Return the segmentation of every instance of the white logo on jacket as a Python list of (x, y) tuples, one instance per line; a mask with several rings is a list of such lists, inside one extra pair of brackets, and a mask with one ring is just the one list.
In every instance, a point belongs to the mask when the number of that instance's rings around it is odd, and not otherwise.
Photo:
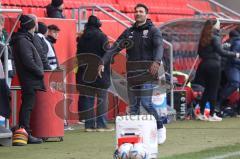
[(134, 32), (132, 31), (129, 36), (128, 38), (131, 38), (129, 39), (133, 38), (133, 36)]
[(148, 32), (150, 31), (146, 30), (143, 30), (143, 36), (141, 37), (146, 38), (148, 38)]

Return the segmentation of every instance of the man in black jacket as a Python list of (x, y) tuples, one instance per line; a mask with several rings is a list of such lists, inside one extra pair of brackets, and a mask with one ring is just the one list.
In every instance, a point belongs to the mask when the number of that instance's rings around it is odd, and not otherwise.
[[(219, 95), (218, 107), (222, 108), (220, 110), (224, 108), (222, 107), (221, 107), (224, 100), (225, 100), (234, 92), (240, 87), (240, 60), (238, 59), (228, 58), (227, 64), (225, 69), (224, 71), (227, 78), (227, 83), (222, 90)], [(240, 52), (240, 33), (236, 30), (232, 30), (229, 35), (230, 39), (230, 51), (236, 52)]]
[(65, 17), (62, 12), (63, 12), (64, 5), (63, 0), (52, 0), (51, 4), (48, 5), (46, 9), (47, 9), (47, 17), (52, 18), (60, 18), (64, 19)]
[[(84, 31), (82, 35), (78, 40), (77, 50), (78, 60), (79, 67), (77, 72), (76, 79), (80, 93), (78, 104), (81, 119), (85, 119), (85, 129), (87, 132), (94, 131), (112, 131), (113, 129), (108, 128), (105, 116), (108, 110), (108, 95), (107, 90), (110, 85), (110, 65), (109, 63), (105, 65), (106, 68), (102, 78), (97, 78), (93, 80), (88, 80), (90, 76), (94, 74), (93, 71), (96, 70), (96, 65), (94, 68), (94, 62), (99, 56), (99, 59), (104, 56), (105, 52), (103, 48), (104, 44), (108, 44), (108, 40), (106, 35), (100, 30), (101, 24), (100, 20), (95, 16), (90, 16), (86, 25)], [(95, 95), (97, 98), (97, 111), (95, 116), (94, 109), (94, 103)], [(90, 62), (87, 67), (82, 61), (89, 58)], [(90, 74), (86, 73), (86, 69), (90, 70)]]
[(13, 51), (16, 67), (17, 72), (20, 82), (22, 90), (22, 101), (21, 108), (19, 116), (19, 126), (25, 129), (28, 133), (28, 143), (42, 143), (42, 140), (37, 138), (33, 137), (30, 132), (30, 125), (29, 125), (31, 113), (35, 102), (36, 95), (36, 91), (40, 90), (41, 91), (45, 90), (44, 82), (43, 80), (44, 76), (43, 65), (40, 57), (33, 43), (33, 38), (36, 26), (34, 19), (26, 15), (22, 15), (20, 19), (20, 28), (18, 32), (12, 36)]
[[(152, 101), (152, 94), (154, 86), (154, 81), (156, 82), (158, 76), (158, 72), (161, 62), (163, 54), (162, 34), (159, 29), (154, 26), (150, 19), (147, 19), (148, 13), (148, 8), (143, 4), (137, 4), (135, 8), (135, 19), (136, 23), (131, 27), (125, 30), (120, 36), (114, 44), (112, 48), (108, 50), (106, 54), (103, 58), (103, 63), (107, 63), (111, 59), (114, 54), (118, 53), (122, 49), (126, 48), (127, 52), (127, 70), (128, 90), (129, 106), (130, 110), (130, 114), (139, 114), (139, 108), (141, 103), (148, 113), (152, 115), (156, 118), (158, 131), (158, 143), (161, 144), (165, 142), (166, 138), (166, 129), (162, 123), (161, 119), (157, 112), (153, 106)], [(103, 65), (100, 65), (98, 69), (99, 75), (101, 78), (101, 74), (104, 70)]]

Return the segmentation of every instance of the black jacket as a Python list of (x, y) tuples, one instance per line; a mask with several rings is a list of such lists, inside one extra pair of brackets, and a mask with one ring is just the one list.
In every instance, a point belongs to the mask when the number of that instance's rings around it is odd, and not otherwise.
[(13, 52), (14, 57), (16, 66), (17, 73), (20, 81), (21, 87), (24, 89), (26, 89), (45, 90), (45, 88), (43, 80), (44, 75), (43, 66), (41, 59), (33, 43), (33, 35), (32, 35), (26, 31), (22, 30), (19, 30), (18, 32), (14, 34), (12, 38)]
[(201, 57), (203, 61), (209, 59), (214, 59), (220, 62), (221, 62), (221, 57), (225, 57), (234, 58), (236, 57), (236, 54), (233, 52), (225, 50), (222, 48), (222, 44), (220, 35), (216, 32), (213, 37), (211, 42), (212, 43), (203, 48), (199, 48), (198, 53), (200, 57)]
[(158, 28), (154, 26), (150, 19), (149, 18), (143, 26), (137, 27), (135, 23), (131, 28), (126, 29), (120, 36), (114, 44), (112, 48), (111, 48), (103, 58), (104, 62), (108, 62), (113, 55), (113, 54), (117, 53), (126, 47), (127, 51), (127, 60), (130, 61), (161, 61), (163, 54), (162, 34)]
[(65, 19), (65, 17), (62, 12), (63, 12), (63, 11), (55, 7), (50, 4), (46, 7), (47, 13), (47, 17), (52, 18), (60, 18)]
[[(92, 73), (88, 74), (84, 74), (87, 67), (86, 65), (80, 65), (77, 72), (76, 78), (77, 84), (81, 84), (98, 88), (102, 88), (107, 89), (110, 85), (110, 66), (109, 62), (105, 64), (105, 69), (103, 73), (102, 78), (99, 78), (96, 71), (100, 60), (104, 55), (105, 53), (104, 46), (109, 43), (108, 42), (107, 36), (98, 28), (97, 27), (89, 26), (84, 31), (83, 35), (79, 39), (77, 45), (78, 64), (82, 64), (82, 60), (86, 58), (88, 63), (88, 71)], [(98, 60), (93, 56), (89, 56), (85, 53), (96, 55), (99, 57)], [(88, 80), (90, 76), (94, 76), (92, 81)]]
[[(109, 61), (113, 56), (113, 55), (117, 53), (123, 49), (126, 48), (127, 54), (127, 76), (130, 77), (136, 76), (141, 74), (145, 74), (151, 77), (147, 70), (149, 69), (150, 65), (153, 61), (155, 62), (159, 62), (162, 60), (163, 52), (163, 40), (161, 32), (158, 28), (154, 26), (150, 19), (148, 19), (146, 23), (138, 28), (135, 23), (131, 28), (129, 28), (124, 31), (113, 45), (113, 47), (108, 50), (106, 54), (103, 58), (103, 62), (105, 63)], [(142, 67), (137, 69), (139, 69), (143, 70), (139, 72), (131, 72), (136, 70), (137, 68), (136, 67), (140, 66)], [(132, 63), (138, 61), (141, 63), (131, 65), (133, 64)]]
[[(231, 39), (231, 47), (230, 49), (231, 51), (240, 53), (240, 36), (239, 34), (237, 35)], [(235, 59), (230, 59), (230, 65), (236, 67), (240, 69), (240, 59), (237, 59), (233, 58)]]
[(48, 47), (44, 40), (45, 39), (43, 39), (39, 36), (36, 34), (34, 34), (33, 39), (33, 43), (39, 54), (41, 58), (43, 64), (44, 70), (51, 70), (51, 68), (50, 68), (47, 56), (48, 51)]

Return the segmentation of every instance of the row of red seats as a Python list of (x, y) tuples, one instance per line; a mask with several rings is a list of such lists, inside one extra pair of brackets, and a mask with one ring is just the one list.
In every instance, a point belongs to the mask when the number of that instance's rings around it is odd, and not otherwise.
[[(152, 6), (149, 8), (149, 12), (152, 13), (173, 14), (177, 14), (192, 15), (194, 14), (194, 11), (188, 8), (182, 8), (168, 7)], [(124, 12), (134, 12), (134, 10), (135, 4), (133, 5), (123, 5), (121, 9), (120, 10)]]
[(210, 3), (209, 3), (205, 1), (204, 1), (194, 0), (196, 1), (191, 1), (189, 4), (198, 9), (204, 12), (212, 12), (213, 11), (211, 7)]
[(10, 9), (14, 9), (14, 8), (18, 9), (22, 9), (23, 10), (23, 14), (34, 14), (38, 17), (46, 17), (46, 9), (44, 8), (28, 7), (24, 7), (10, 6), (2, 6), (2, 8)]
[[(133, 12), (134, 10), (134, 6), (138, 3), (143, 3), (149, 6), (151, 14), (152, 13), (169, 13), (186, 14), (190, 14), (190, 15), (194, 14), (194, 11), (188, 8), (187, 4), (190, 4), (199, 9), (207, 12), (212, 11), (212, 9), (209, 3), (204, 1), (192, 1), (189, 3), (188, 0), (160, 0), (162, 1), (156, 0), (150, 0), (146, 1), (142, 0), (116, 0), (118, 1), (112, 0), (65, 0), (64, 3), (66, 8), (78, 8), (82, 5), (95, 4), (108, 4), (112, 5), (116, 8), (126, 12)], [(21, 6), (42, 7), (44, 7), (50, 3), (51, 3), (51, 0), (1, 0), (2, 5)]]
[(50, 2), (51, 4), (51, 0), (2, 0), (1, 3), (2, 5), (13, 6), (22, 6), (37, 7), (44, 7), (48, 5)]
[[(22, 6), (39, 7), (45, 7), (52, 2), (50, 1), (52, 0), (3, 0), (1, 1), (2, 5), (18, 6)], [(63, 2), (65, 3), (64, 4), (65, 8), (78, 8), (83, 5), (96, 4), (108, 4), (116, 6), (117, 4), (112, 0), (87, 0), (89, 1), (84, 0), (80, 0), (76, 1), (72, 0), (67, 0)]]
[[(178, 58), (174, 59), (174, 61), (173, 65), (175, 70), (180, 71), (187, 71), (191, 70), (192, 67), (196, 58), (192, 57), (190, 58)], [(198, 65), (200, 61), (199, 59), (194, 67), (194, 70), (196, 70)]]
[[(46, 15), (46, 9), (44, 8), (32, 7), (14, 6), (3, 6), (3, 8), (20, 8), (22, 9), (24, 14), (29, 14), (31, 13), (37, 15), (39, 17), (45, 17)], [(173, 15), (169, 15), (161, 14), (163, 15), (155, 14), (149, 14), (150, 19), (154, 22), (164, 22), (170, 20), (178, 19), (179, 18), (189, 17), (190, 16)], [(95, 12), (95, 16), (96, 15), (102, 19), (100, 20), (113, 20), (109, 16), (101, 12)], [(64, 12), (65, 17), (71, 19), (73, 15), (73, 13), (72, 9), (65, 9)], [(134, 14), (132, 13), (126, 13), (126, 15), (133, 19), (134, 19)], [(75, 11), (75, 17), (77, 20), (78, 16), (77, 11)], [(89, 10), (87, 13), (87, 18), (90, 14), (91, 16), (91, 12)], [(119, 18), (122, 18), (115, 13), (111, 13), (114, 15)]]
[(175, 50), (182, 51), (189, 51), (193, 52), (196, 51), (198, 46), (196, 42), (172, 42), (173, 46), (174, 51)]
[(150, 0), (146, 1), (142, 0), (117, 0), (121, 7), (122, 5), (121, 11), (128, 12), (133, 12), (134, 10), (135, 5), (138, 3), (143, 3), (150, 7), (149, 8), (150, 13), (167, 13), (184, 14), (188, 14), (192, 15), (194, 14), (193, 10), (192, 10), (187, 7), (188, 1), (189, 0), (160, 0), (162, 1), (156, 0)]

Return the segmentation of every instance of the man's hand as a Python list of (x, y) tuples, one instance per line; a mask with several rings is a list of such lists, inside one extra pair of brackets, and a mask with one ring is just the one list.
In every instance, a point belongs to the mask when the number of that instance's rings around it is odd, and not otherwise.
[(98, 75), (101, 79), (102, 77), (102, 72), (104, 72), (104, 65), (99, 65), (98, 70)]
[(150, 67), (149, 72), (152, 74), (150, 75), (156, 76), (160, 67), (160, 63), (156, 62), (153, 62), (151, 66)]

